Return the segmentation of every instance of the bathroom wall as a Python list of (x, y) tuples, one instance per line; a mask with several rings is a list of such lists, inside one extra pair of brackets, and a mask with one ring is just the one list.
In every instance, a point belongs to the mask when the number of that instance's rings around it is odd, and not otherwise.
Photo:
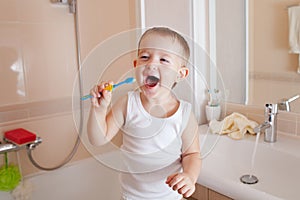
[[(292, 113), (283, 111), (279, 111), (279, 113), (277, 116), (277, 130), (281, 133), (288, 134), (294, 136), (300, 137), (300, 114), (298, 113)], [(226, 115), (230, 115), (234, 112), (236, 112), (240, 113), (244, 115), (248, 118), (257, 122), (260, 123), (264, 122), (264, 108), (261, 106), (257, 106), (245, 105), (230, 103), (226, 103), (225, 107)]]
[[(298, 65), (298, 55), (289, 53), (289, 45), (288, 6), (298, 5), (300, 1), (294, 0), (254, 0), (249, 2), (250, 8), (249, 18), (250, 22), (249, 33), (250, 41), (249, 76), (249, 105), (259, 105), (263, 106), (266, 103), (276, 103), (283, 98), (288, 98), (300, 93), (300, 74), (296, 73)], [(296, 100), (291, 105), (292, 111), (299, 113), (300, 111), (300, 100)]]
[[(69, 13), (68, 7), (54, 5), (48, 0), (12, 0), (8, 1), (0, 1), (0, 86), (1, 90), (0, 107), (0, 134), (7, 130), (22, 127), (38, 134), (44, 142), (35, 149), (33, 155), (40, 164), (47, 167), (55, 166), (63, 160), (71, 150), (78, 134), (72, 111), (72, 97), (74, 93), (74, 84), (77, 74), (74, 23), (73, 15)], [(86, 64), (86, 60), (100, 43), (107, 41), (111, 36), (139, 26), (136, 15), (137, 1), (131, 0), (88, 0), (78, 0), (81, 53), (82, 61)], [(173, 0), (166, 1), (154, 0), (146, 0), (146, 26), (161, 25), (169, 26), (188, 36), (192, 36), (191, 17), (191, 1)], [(38, 171), (30, 162), (27, 157), (26, 152), (23, 150), (19, 152), (20, 163), (24, 175)], [(82, 144), (73, 160), (76, 160), (91, 156)], [(110, 68), (106, 74), (110, 77), (117, 78), (115, 74), (120, 74), (120, 68)], [(16, 153), (10, 153), (10, 159), (16, 163)], [(199, 122), (204, 124), (205, 120), (203, 111)], [(96, 74), (103, 68), (96, 66), (94, 70)], [(124, 61), (128, 62), (125, 67), (130, 67), (129, 60), (127, 56)], [(186, 90), (179, 87), (177, 88), (184, 95)], [(107, 51), (114, 51), (113, 47), (108, 47)], [(203, 87), (200, 95), (205, 96)], [(118, 65), (120, 61), (112, 63)], [(126, 71), (126, 68), (121, 69)]]
[[(193, 50), (194, 43), (193, 36), (193, 1), (171, 0), (167, 0), (163, 1), (159, 0), (145, 0), (145, 23), (145, 27), (160, 26), (166, 26), (170, 28), (175, 30), (185, 37), (190, 47), (191, 55), (189, 61), (192, 62), (188, 66), (190, 70), (189, 75), (187, 79), (177, 84), (173, 91), (179, 97), (187, 101), (192, 102), (197, 99), (197, 100), (194, 106), (194, 112), (197, 119), (199, 123), (203, 123), (206, 121), (204, 113), (199, 114), (200, 110), (201, 104), (206, 104), (207, 99), (202, 97), (205, 96), (206, 86), (203, 84), (199, 84), (198, 91), (198, 94), (194, 89), (192, 77), (194, 77), (194, 71)], [(198, 76), (197, 78), (203, 78)], [(200, 83), (203, 80), (199, 80)]]
[[(0, 2), (0, 85), (1, 89), (0, 108), (0, 133), (19, 127), (27, 129), (37, 134), (43, 139), (43, 143), (34, 150), (33, 155), (37, 162), (45, 167), (52, 167), (62, 162), (72, 149), (78, 134), (76, 118), (73, 118), (72, 97), (77, 95), (76, 81), (77, 75), (75, 39), (74, 16), (70, 14), (67, 6), (55, 5), (51, 4), (49, 0), (12, 0)], [(81, 55), (84, 71), (91, 55), (96, 51), (98, 46), (110, 40), (112, 36), (134, 28), (140, 25), (136, 11), (140, 1), (128, 0), (113, 0), (109, 1), (103, 0), (78, 0)], [(160, 25), (167, 25), (191, 37), (191, 18), (190, 1), (186, 2), (169, 0), (162, 5), (160, 1), (147, 1), (145, 3), (147, 7), (146, 14), (147, 26)], [(88, 68), (89, 74), (98, 74), (100, 70), (105, 71), (104, 76), (117, 80), (118, 75), (130, 70), (131, 59), (130, 54), (112, 62), (113, 66), (122, 64), (124, 68), (114, 68), (104, 69), (99, 65), (94, 66), (92, 70)], [(26, 150), (18, 151), (20, 165), (24, 176), (25, 175), (38, 171), (27, 158)], [(85, 146), (81, 145), (73, 160), (77, 160), (90, 156)], [(156, 5), (159, 4), (161, 9), (169, 8), (172, 1), (173, 10), (158, 12)], [(16, 153), (9, 153), (10, 161), (17, 163)], [(108, 46), (104, 53), (117, 51), (114, 46)], [(85, 84), (85, 94), (91, 86)], [(178, 16), (178, 7), (182, 13)], [(181, 20), (174, 20), (179, 16)], [(84, 79), (91, 78), (84, 75)], [(158, 19), (161, 24), (156, 24)], [(161, 13), (165, 14), (159, 17)], [(88, 101), (86, 104), (88, 109)]]
[[(187, 1), (177, 0), (167, 0), (163, 1), (159, 0), (145, 0), (145, 21), (144, 23), (146, 27), (157, 26), (166, 26), (175, 30), (184, 36), (188, 43), (191, 51), (190, 62), (188, 66), (190, 70), (188, 78), (178, 84), (174, 89), (174, 93), (179, 97), (190, 102), (194, 103), (194, 112), (199, 124), (203, 124), (207, 122), (206, 120), (204, 108), (208, 101), (207, 94), (207, 82), (209, 82), (209, 78), (207, 74), (209, 70), (209, 56), (207, 53), (208, 49), (202, 45), (208, 42), (208, 28), (205, 23), (208, 19), (207, 15), (200, 13), (207, 8), (204, 6), (208, 4), (208, 0), (199, 0), (198, 4), (193, 5), (195, 2), (191, 0)], [(204, 41), (196, 41), (193, 37), (201, 38), (205, 37)], [(204, 22), (204, 24), (193, 24), (195, 21), (200, 22)], [(199, 29), (195, 33), (194, 28)], [(201, 28), (205, 29), (202, 33)], [(197, 19), (193, 18), (197, 15)], [(199, 42), (199, 44), (195, 43)]]
[[(0, 1), (0, 88), (1, 93), (0, 104), (0, 133), (9, 130), (20, 127), (30, 130), (42, 137), (43, 143), (34, 150), (33, 156), (42, 166), (51, 167), (61, 162), (71, 150), (77, 136), (77, 130), (73, 120), (72, 111), (72, 105), (73, 85), (77, 74), (75, 41), (74, 22), (73, 15), (69, 13), (68, 7), (50, 4), (50, 0), (11, 0), (9, 1)], [(79, 8), (79, 15), (80, 39), (82, 51), (81, 55), (83, 61), (96, 45), (114, 34), (136, 27), (135, 10), (135, 1), (129, 0), (113, 0), (109, 1), (103, 0), (78, 0)], [(38, 170), (28, 160), (26, 153), (23, 149), (19, 154), (23, 175), (29, 174)], [(73, 160), (77, 160), (90, 156), (87, 150), (81, 145)], [(16, 163), (16, 153), (9, 153), (10, 160)]]
[[(246, 103), (246, 34), (245, 26), (246, 28), (245, 0), (216, 0), (216, 9), (215, 13), (216, 21), (216, 64), (218, 71), (221, 75), (222, 80), (218, 83), (219, 88), (225, 87), (225, 91), (227, 96), (227, 102)], [(235, 75), (233, 79), (232, 75), (233, 70)]]

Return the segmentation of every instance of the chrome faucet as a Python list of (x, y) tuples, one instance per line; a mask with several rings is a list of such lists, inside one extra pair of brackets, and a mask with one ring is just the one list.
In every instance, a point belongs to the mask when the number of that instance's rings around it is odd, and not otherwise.
[(278, 104), (278, 108), (279, 110), (288, 111), (289, 113), (290, 109), (290, 103), (295, 100), (299, 98), (300, 96), (300, 95), (295, 95), (295, 96), (288, 99), (285, 98), (280, 100), (280, 102)]
[(0, 143), (0, 153), (10, 152), (11, 151), (15, 151), (19, 149), (20, 148), (16, 145), (11, 143), (6, 143), (4, 144)]
[(254, 132), (257, 133), (264, 133), (264, 141), (267, 142), (273, 143), (276, 142), (277, 138), (277, 120), (278, 108), (278, 104), (267, 104), (265, 105), (265, 109), (264, 116), (265, 118), (264, 122), (255, 128), (254, 127)]
[(0, 154), (3, 153), (7, 152), (16, 151), (23, 149), (23, 148), (32, 149), (34, 148), (42, 142), (42, 139), (39, 137), (37, 137), (35, 141), (32, 141), (32, 142), (25, 145), (19, 146), (21, 145), (17, 145), (9, 141), (4, 138), (5, 143), (1, 143), (0, 141)]

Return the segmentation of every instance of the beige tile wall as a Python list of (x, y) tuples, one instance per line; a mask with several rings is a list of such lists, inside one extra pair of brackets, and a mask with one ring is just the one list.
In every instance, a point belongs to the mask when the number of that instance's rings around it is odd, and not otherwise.
[[(279, 111), (278, 115), (277, 128), (278, 131), (283, 132), (288, 134), (300, 136), (300, 115), (299, 113), (295, 113)], [(264, 107), (262, 106), (251, 106), (236, 104), (231, 103), (227, 103), (225, 107), (226, 116), (234, 112), (238, 112), (244, 115), (250, 119), (255, 121), (261, 124), (264, 120)]]
[[(49, 0), (10, 0), (8, 1), (0, 1), (0, 89), (1, 93), (0, 104), (0, 136), (6, 131), (20, 127), (28, 129), (42, 137), (43, 143), (36, 148), (33, 155), (42, 166), (50, 167), (59, 164), (70, 152), (78, 135), (72, 114), (72, 99), (74, 83), (77, 74), (74, 23), (74, 16), (70, 14), (67, 6), (59, 6), (51, 4)], [(78, 0), (79, 10), (79, 17), (80, 39), (82, 51), (81, 55), (83, 61), (93, 48), (106, 39), (113, 35), (129, 29), (135, 28), (136, 24), (135, 11), (135, 1), (129, 0), (89, 0)], [(24, 175), (37, 171), (29, 161), (25, 151), (19, 151), (21, 167)], [(90, 156), (82, 144), (73, 160), (81, 159)], [(16, 162), (15, 153), (9, 153), (12, 162)]]
[[(37, 118), (22, 122), (12, 123), (8, 125), (4, 125), (0, 127), (0, 132), (2, 133), (6, 131), (21, 127), (32, 132), (36, 134), (42, 138), (43, 142), (33, 150), (33, 155), (35, 159), (41, 166), (46, 167), (53, 167), (61, 163), (67, 156), (71, 151), (75, 142), (78, 132), (74, 125), (72, 113), (67, 114), (55, 114)], [(22, 151), (18, 151), (20, 159), (20, 164), (22, 171), (23, 175), (27, 175), (38, 170), (30, 163), (25, 150), (20, 150)], [(85, 158), (90, 155), (81, 144), (73, 160)], [(10, 161), (14, 163), (17, 163), (16, 157), (15, 153), (8, 153), (12, 159)]]
[[(300, 1), (292, 0), (253, 0), (248, 2), (250, 6), (249, 15), (249, 54), (250, 52), (249, 67), (250, 74), (249, 81), (249, 104), (254, 105), (263, 105), (265, 102), (276, 103), (283, 98), (289, 98), (298, 94), (300, 94), (300, 75), (296, 73), (299, 64), (298, 55), (289, 53), (289, 33), (288, 12), (287, 7), (293, 5), (297, 5)], [(292, 103), (293, 109), (295, 112), (300, 113), (300, 100), (298, 99)]]

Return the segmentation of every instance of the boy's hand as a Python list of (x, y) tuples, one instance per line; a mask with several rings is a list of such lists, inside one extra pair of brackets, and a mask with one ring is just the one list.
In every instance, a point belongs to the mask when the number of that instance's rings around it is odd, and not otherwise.
[(174, 190), (181, 194), (186, 198), (191, 196), (194, 193), (195, 189), (195, 185), (194, 183), (188, 175), (184, 173), (178, 173), (170, 175), (167, 179), (166, 182), (166, 184), (167, 184)]
[(111, 91), (107, 90), (105, 90), (105, 86), (106, 87), (109, 85), (113, 85), (113, 82), (111, 81), (107, 82), (102, 82), (101, 84), (94, 86), (95, 87), (91, 89), (90, 94), (94, 97), (90, 99), (93, 106), (97, 108), (102, 107), (102, 106), (106, 108), (110, 104), (111, 100)]

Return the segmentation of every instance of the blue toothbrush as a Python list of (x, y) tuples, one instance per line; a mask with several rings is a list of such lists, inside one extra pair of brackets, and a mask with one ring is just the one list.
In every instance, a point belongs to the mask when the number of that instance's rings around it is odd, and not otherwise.
[[(126, 79), (125, 80), (113, 85), (109, 85), (104, 88), (104, 90), (112, 91), (116, 88), (124, 84), (130, 84), (135, 82), (135, 79), (132, 77), (130, 77)], [(81, 96), (81, 100), (86, 100), (92, 98), (93, 96), (89, 94), (90, 95), (86, 95), (82, 97)]]

